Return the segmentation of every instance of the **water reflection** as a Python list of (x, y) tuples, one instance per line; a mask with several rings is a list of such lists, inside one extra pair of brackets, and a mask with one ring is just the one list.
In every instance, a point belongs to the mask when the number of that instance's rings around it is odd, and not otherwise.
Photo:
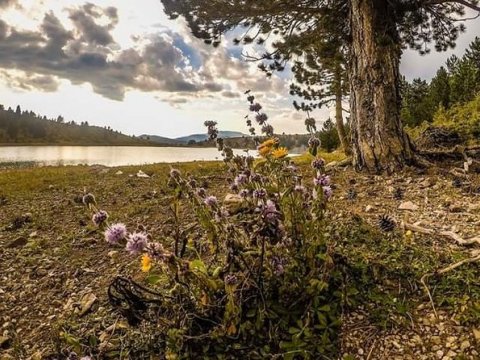
[[(138, 165), (162, 162), (171, 163), (177, 162), (200, 161), (208, 161), (221, 159), (220, 155), (216, 148), (191, 148), (169, 147), (135, 147), (113, 146), (11, 146), (7, 147), (0, 147), (0, 163), (17, 163), (34, 162), (40, 165), (77, 165), (81, 164), (90, 165), (98, 164), (108, 166)], [(237, 155), (244, 152), (241, 150), (234, 150)]]

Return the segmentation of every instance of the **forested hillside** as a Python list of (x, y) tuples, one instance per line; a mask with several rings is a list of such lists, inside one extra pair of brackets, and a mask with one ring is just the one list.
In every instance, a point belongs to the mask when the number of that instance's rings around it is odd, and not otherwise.
[(108, 127), (91, 126), (86, 122), (82, 122), (78, 124), (73, 121), (67, 122), (61, 115), (56, 119), (49, 119), (45, 116), (38, 115), (31, 111), (22, 111), (19, 105), (14, 112), (12, 108), (5, 109), (3, 105), (0, 105), (0, 144), (54, 144), (77, 145), (148, 145), (153, 144), (146, 140), (125, 135)]

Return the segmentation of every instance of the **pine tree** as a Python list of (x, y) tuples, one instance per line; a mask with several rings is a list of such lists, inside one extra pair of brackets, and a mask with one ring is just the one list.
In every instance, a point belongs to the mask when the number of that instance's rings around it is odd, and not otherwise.
[(239, 42), (264, 44), (266, 48), (276, 49), (269, 66), (272, 71), (283, 69), (289, 60), (304, 53), (298, 53), (299, 46), (294, 47), (294, 51), (288, 51), (292, 40), (299, 41), (307, 52), (309, 47), (320, 39), (326, 42), (341, 40), (348, 52), (348, 76), (350, 84), (350, 98), (353, 156), (354, 163), (358, 169), (377, 171), (398, 169), (415, 160), (415, 153), (407, 136), (403, 130), (400, 117), (399, 62), (403, 47), (407, 45), (423, 53), (429, 52), (428, 44), (433, 42), (435, 49), (440, 51), (453, 47), (458, 36), (464, 29), (463, 23), (455, 21), (458, 17), (464, 15), (466, 7), (479, 11), (478, 0), (388, 0), (262, 0), (162, 0), (166, 12), (172, 18), (184, 16), (194, 35), (217, 47), (226, 31), (244, 27), (245, 33)]
[(436, 107), (441, 106), (445, 108), (449, 108), (450, 104), (450, 90), (449, 75), (446, 69), (442, 66), (437, 72), (435, 77), (432, 80), (430, 84), (430, 97), (432, 105)]

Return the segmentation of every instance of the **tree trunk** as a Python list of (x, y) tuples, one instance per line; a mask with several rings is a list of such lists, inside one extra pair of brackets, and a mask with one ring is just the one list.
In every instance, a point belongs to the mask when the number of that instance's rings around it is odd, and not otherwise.
[(335, 71), (335, 104), (336, 106), (335, 111), (336, 127), (337, 131), (341, 144), (342, 148), (346, 155), (351, 155), (350, 139), (347, 138), (345, 127), (343, 120), (343, 106), (342, 99), (343, 101), (342, 80), (342, 74), (341, 69), (339, 64)]
[(378, 172), (386, 171), (391, 172), (401, 169), (407, 164), (412, 163), (414, 159), (414, 151), (408, 137), (404, 131), (400, 118), (399, 71), (399, 65), (401, 50), (393, 14), (390, 13), (388, 2), (383, 0), (350, 0), (350, 27), (351, 33), (350, 76), (351, 92), (350, 96), (353, 155), (353, 162), (357, 169)]

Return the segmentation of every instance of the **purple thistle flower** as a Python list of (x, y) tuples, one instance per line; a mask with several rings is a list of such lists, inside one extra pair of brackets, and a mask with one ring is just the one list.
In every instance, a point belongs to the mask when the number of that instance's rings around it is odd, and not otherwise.
[(125, 225), (121, 223), (116, 223), (118, 224), (114, 224), (107, 229), (104, 234), (105, 234), (105, 238), (107, 242), (113, 245), (117, 244), (121, 241), (126, 238), (127, 234), (127, 229)]
[(148, 244), (148, 238), (146, 234), (144, 233), (134, 233), (129, 235), (126, 246), (126, 250), (131, 254), (133, 255), (137, 255), (142, 252), (144, 251)]
[(325, 161), (324, 160), (320, 158), (316, 158), (316, 159), (312, 161), (311, 166), (311, 167), (315, 169), (320, 170), (324, 167), (325, 163)]
[(196, 193), (199, 197), (204, 198), (206, 197), (206, 190), (204, 188), (200, 188), (196, 190)]
[(170, 171), (170, 176), (175, 179), (176, 179), (180, 178), (181, 174), (179, 170), (177, 169), (172, 168)]
[(321, 175), (314, 178), (314, 185), (319, 186), (328, 186), (331, 184), (331, 180), (330, 176), (326, 175)]
[(278, 256), (274, 256), (272, 259), (272, 266), (274, 275), (279, 276), (283, 275), (285, 271), (285, 266), (287, 263), (285, 259)]
[(108, 214), (106, 211), (102, 210), (99, 211), (92, 216), (92, 220), (95, 225), (98, 226), (102, 225), (108, 218)]
[(268, 136), (273, 136), (274, 129), (273, 128), (271, 125), (264, 125), (262, 128), (262, 133), (266, 134)]
[(308, 146), (311, 148), (317, 148), (321, 145), (321, 141), (317, 138), (315, 137), (311, 137), (308, 142)]
[(306, 190), (304, 186), (300, 185), (296, 185), (294, 189), (297, 192), (304, 193)]
[(267, 195), (267, 191), (264, 189), (257, 189), (259, 190), (254, 190), (253, 195), (254, 198), (258, 199), (262, 199), (266, 197)]
[(329, 186), (324, 186), (323, 189), (324, 196), (327, 200), (331, 198), (333, 194), (333, 189)]
[(208, 196), (204, 201), (205, 204), (210, 207), (214, 207), (217, 206), (218, 202), (217, 198), (214, 196)]
[(263, 209), (263, 215), (266, 220), (270, 222), (275, 222), (277, 219), (279, 214), (277, 210), (276, 205), (273, 201), (269, 200), (268, 199)]
[(248, 181), (248, 178), (246, 174), (240, 174), (235, 178), (234, 183), (238, 186), (244, 184)]
[(153, 259), (154, 259), (158, 260), (163, 258), (165, 254), (164, 248), (163, 247), (161, 243), (156, 242), (147, 243), (146, 250), (149, 256)]
[(256, 115), (255, 119), (259, 125), (264, 125), (268, 119), (268, 116), (264, 113), (260, 113)]
[(259, 112), (262, 108), (262, 106), (258, 103), (254, 103), (256, 104), (251, 104), (250, 107), (250, 111), (255, 112)]
[(245, 189), (244, 189), (239, 192), (239, 196), (243, 198), (247, 198), (249, 195), (249, 190)]
[(238, 279), (236, 275), (234, 274), (226, 274), (224, 280), (226, 285), (230, 286), (235, 285), (238, 281)]

